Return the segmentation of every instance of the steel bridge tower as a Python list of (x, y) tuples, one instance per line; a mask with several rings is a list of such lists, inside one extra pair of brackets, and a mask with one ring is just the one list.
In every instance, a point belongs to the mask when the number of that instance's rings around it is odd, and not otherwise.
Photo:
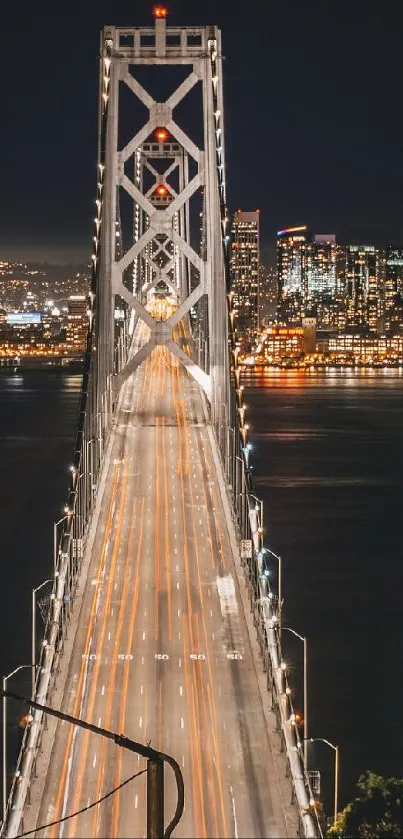
[[(167, 27), (165, 9), (156, 8), (154, 28), (104, 27), (101, 40), (101, 56), (98, 199), (93, 261), (98, 277), (96, 314), (99, 343), (98, 369), (99, 391), (104, 392), (111, 388), (115, 402), (122, 384), (157, 345), (165, 345), (179, 358), (203, 389), (210, 404), (211, 420), (216, 429), (228, 427), (230, 398), (227, 291), (225, 270), (226, 252), (225, 170), (223, 124), (222, 65), (220, 31), (215, 27), (179, 28)], [(157, 101), (136, 76), (136, 70), (145, 66), (181, 69), (181, 81), (164, 101)], [(167, 321), (157, 322), (145, 307), (147, 295), (162, 280), (176, 296), (178, 309)], [(201, 141), (198, 145), (174, 114), (192, 90), (200, 97), (203, 126)], [(121, 311), (123, 304), (125, 313), (125, 335), (132, 336), (134, 323), (140, 318), (149, 328), (149, 338), (143, 346), (136, 348), (127, 341), (117, 363), (114, 348), (116, 344), (115, 310)], [(173, 339), (173, 328), (185, 318), (191, 333), (190, 355)], [(133, 112), (138, 113), (141, 107), (143, 120), (121, 141)], [(129, 236), (123, 244), (120, 206), (124, 203), (127, 210)]]

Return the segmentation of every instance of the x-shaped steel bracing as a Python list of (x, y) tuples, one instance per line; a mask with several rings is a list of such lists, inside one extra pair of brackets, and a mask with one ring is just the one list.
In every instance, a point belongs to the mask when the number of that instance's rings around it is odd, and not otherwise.
[[(173, 110), (202, 77), (194, 68), (187, 77), (164, 103), (156, 102), (144, 88), (128, 71), (129, 62), (125, 61), (120, 64), (119, 77), (150, 112), (148, 120), (117, 155), (117, 185), (123, 187), (127, 193), (148, 217), (149, 226), (121, 259), (113, 263), (112, 287), (114, 295), (120, 295), (150, 329), (149, 339), (117, 375), (115, 383), (118, 391), (126, 379), (150, 354), (156, 345), (165, 345), (181, 361), (211, 399), (211, 377), (183, 351), (173, 338), (173, 329), (179, 322), (208, 290), (207, 265), (186, 240), (175, 228), (175, 220), (188, 201), (204, 183), (204, 152), (198, 148), (173, 119)], [(143, 193), (124, 172), (125, 162), (142, 146), (156, 129), (164, 127), (197, 165), (197, 173), (178, 193), (165, 181), (180, 162), (174, 161), (162, 175), (147, 160), (143, 163), (155, 178), (156, 184), (163, 182), (172, 199), (163, 209), (156, 208), (151, 198), (155, 185)], [(145, 307), (123, 283), (123, 271), (140, 255), (156, 274), (142, 291), (149, 293), (162, 277), (170, 289), (178, 293), (170, 279), (169, 274), (181, 254), (196, 268), (201, 282), (183, 299), (183, 287), (178, 291), (182, 293), (177, 311), (163, 323), (155, 320)], [(165, 265), (158, 265), (154, 259), (160, 254), (164, 254), (169, 259)], [(150, 254), (148, 247), (153, 241), (155, 250)], [(166, 239), (162, 242), (155, 237), (165, 234)], [(172, 245), (174, 256), (168, 249), (168, 244)]]

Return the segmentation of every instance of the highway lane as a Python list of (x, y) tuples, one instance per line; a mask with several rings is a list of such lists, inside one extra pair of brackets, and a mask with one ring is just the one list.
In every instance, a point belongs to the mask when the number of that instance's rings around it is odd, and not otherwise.
[[(181, 837), (287, 837), (286, 821), (234, 570), (226, 522), (198, 386), (165, 347), (158, 347), (124, 386), (110, 464), (94, 546), (63, 701), (64, 710), (172, 754), (182, 767), (185, 784), (185, 813), (174, 835)], [(96, 736), (59, 723), (37, 824), (43, 824), (88, 806), (145, 765), (145, 761)], [(64, 823), (35, 834), (50, 837), (143, 837), (146, 825), (144, 774), (92, 809)], [(176, 785), (167, 769), (165, 810), (166, 824), (172, 816), (176, 800)], [(141, 342), (146, 338), (146, 327), (141, 326)]]

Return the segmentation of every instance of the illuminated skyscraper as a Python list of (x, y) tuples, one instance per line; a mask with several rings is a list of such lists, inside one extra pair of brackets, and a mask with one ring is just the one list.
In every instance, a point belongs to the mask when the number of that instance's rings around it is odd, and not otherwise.
[(66, 338), (66, 343), (72, 352), (82, 352), (85, 350), (89, 325), (88, 312), (88, 304), (85, 296), (77, 295), (73, 295), (68, 298), (68, 308)]
[(277, 265), (278, 277), (279, 319), (287, 323), (300, 322), (305, 310), (305, 303), (307, 299), (308, 286), (307, 281), (307, 261), (308, 245), (311, 238), (306, 226), (283, 229), (277, 233)]
[(337, 308), (336, 295), (336, 273), (337, 251), (336, 238), (335, 234), (316, 234), (306, 247), (307, 298), (305, 302), (306, 311), (316, 316), (319, 328), (332, 328), (335, 324)]
[(307, 246), (310, 238), (306, 226), (301, 226), (282, 230), (277, 233), (277, 242), (278, 272), (279, 290), (280, 296), (292, 293), (306, 294), (307, 290)]
[(238, 312), (236, 327), (239, 334), (246, 338), (250, 337), (259, 326), (259, 211), (245, 212), (239, 210), (234, 214), (232, 234), (231, 271), (231, 289), (234, 294), (234, 307)]
[(385, 327), (386, 331), (396, 331), (399, 327), (401, 319), (401, 310), (403, 294), (403, 246), (390, 245), (386, 248), (385, 261)]
[(374, 245), (348, 245), (345, 249), (345, 288), (346, 328), (368, 329), (375, 332), (380, 328), (383, 312), (383, 268), (384, 262), (381, 251), (376, 249)]
[(314, 295), (334, 295), (336, 288), (336, 238), (335, 234), (319, 234), (313, 236), (313, 241), (307, 244), (306, 251), (307, 290), (309, 296)]

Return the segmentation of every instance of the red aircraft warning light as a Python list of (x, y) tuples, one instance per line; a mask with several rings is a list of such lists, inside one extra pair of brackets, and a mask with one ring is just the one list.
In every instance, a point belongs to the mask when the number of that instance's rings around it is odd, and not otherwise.
[(156, 137), (159, 142), (164, 142), (166, 141), (168, 137), (168, 133), (166, 129), (162, 128), (158, 128), (155, 132)]
[(166, 18), (167, 16), (167, 8), (163, 6), (154, 6), (153, 9), (153, 14), (155, 18)]
[(157, 194), (161, 196), (165, 196), (168, 194), (168, 190), (167, 188), (164, 184), (160, 184), (157, 188), (156, 190)]

